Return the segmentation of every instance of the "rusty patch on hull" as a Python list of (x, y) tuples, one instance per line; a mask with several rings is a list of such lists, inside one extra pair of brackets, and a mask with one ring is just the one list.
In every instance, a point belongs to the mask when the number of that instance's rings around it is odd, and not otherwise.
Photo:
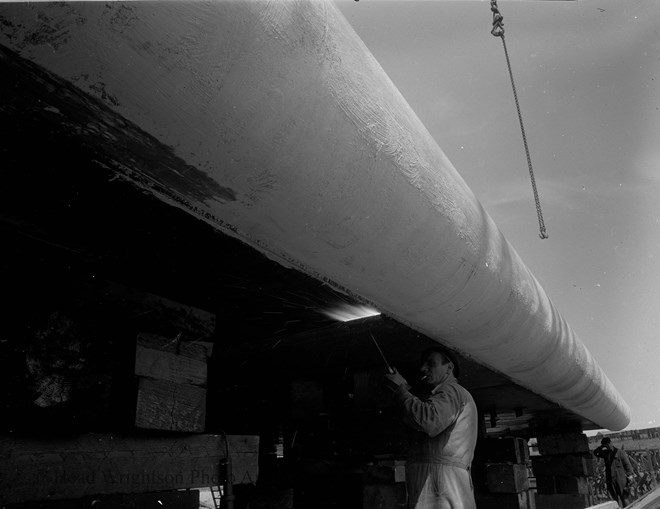
[(6, 48), (0, 45), (0, 113), (16, 115), (49, 125), (59, 135), (69, 138), (76, 138), (81, 144), (94, 150), (99, 162), (132, 180), (142, 187), (161, 193), (180, 203), (185, 202), (188, 208), (197, 209), (201, 202), (210, 201), (230, 202), (236, 200), (235, 190), (220, 185), (201, 170), (187, 163), (175, 154), (172, 148), (163, 144), (154, 137), (106, 106), (103, 102), (82, 91), (70, 82), (62, 79)]

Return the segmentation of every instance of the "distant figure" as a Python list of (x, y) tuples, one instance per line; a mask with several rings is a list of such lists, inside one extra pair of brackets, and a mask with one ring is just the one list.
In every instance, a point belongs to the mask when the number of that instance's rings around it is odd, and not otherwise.
[(457, 383), (458, 365), (450, 353), (439, 347), (432, 347), (422, 352), (420, 372), (421, 380), (427, 389), (427, 396), (419, 397), (410, 393), (410, 384), (397, 372), (385, 375), (388, 387), (392, 389), (404, 421), (411, 430), (411, 446), (406, 466), (406, 479), (408, 491), (408, 502), (410, 509), (476, 509), (470, 471), (477, 437), (478, 418), (476, 406), (470, 393)]
[(618, 449), (612, 445), (610, 437), (606, 437), (601, 440), (601, 446), (594, 451), (594, 455), (605, 460), (606, 480), (608, 490), (612, 498), (622, 507), (627, 506), (630, 502), (628, 494), (627, 485), (633, 481), (633, 470), (628, 456), (625, 451)]

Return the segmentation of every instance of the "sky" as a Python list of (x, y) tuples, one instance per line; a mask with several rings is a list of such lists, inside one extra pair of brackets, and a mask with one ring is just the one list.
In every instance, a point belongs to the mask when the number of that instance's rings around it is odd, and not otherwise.
[(492, 19), (489, 2), (476, 0), (335, 0), (337, 5), (545, 290), (631, 408), (631, 421), (626, 430), (660, 426), (660, 183), (660, 3), (656, 0), (627, 0), (529, 1), (501, 0), (499, 5), (547, 232), (550, 238), (541, 241), (525, 153), (501, 40), (490, 35)]

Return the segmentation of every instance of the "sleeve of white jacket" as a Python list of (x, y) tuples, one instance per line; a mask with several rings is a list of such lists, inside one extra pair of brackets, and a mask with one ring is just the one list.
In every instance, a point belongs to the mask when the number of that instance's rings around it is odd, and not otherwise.
[(454, 422), (462, 407), (461, 399), (457, 391), (451, 386), (434, 394), (428, 399), (424, 401), (410, 393), (407, 387), (401, 385), (395, 393), (395, 397), (402, 411), (404, 422), (415, 430), (423, 432), (434, 438)]

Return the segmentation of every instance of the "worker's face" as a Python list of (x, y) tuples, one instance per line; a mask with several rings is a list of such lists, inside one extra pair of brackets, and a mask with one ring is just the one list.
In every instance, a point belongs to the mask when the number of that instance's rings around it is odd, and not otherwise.
[(421, 379), (423, 383), (429, 386), (435, 386), (444, 381), (450, 372), (453, 372), (453, 364), (449, 361), (439, 352), (432, 352), (422, 357), (420, 372)]

